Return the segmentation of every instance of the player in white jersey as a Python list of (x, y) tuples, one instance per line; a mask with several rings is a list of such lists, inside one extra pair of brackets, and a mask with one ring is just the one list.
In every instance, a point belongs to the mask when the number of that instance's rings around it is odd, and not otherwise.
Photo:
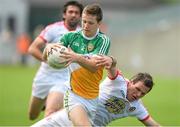
[[(149, 126), (159, 126), (159, 125), (150, 115), (146, 109), (143, 105), (140, 99), (140, 98), (144, 96), (152, 89), (153, 85), (153, 81), (151, 76), (147, 73), (138, 73), (137, 75), (133, 76), (131, 80), (130, 81), (124, 78), (121, 72), (116, 69), (116, 60), (111, 58), (112, 57), (104, 56), (100, 56), (95, 58), (95, 59), (97, 66), (105, 66), (108, 72), (108, 75), (104, 81), (100, 84), (99, 98), (98, 103), (96, 109), (96, 113), (92, 120), (93, 126), (104, 126), (108, 125), (111, 121), (118, 119), (125, 118), (123, 117), (133, 116), (138, 118), (144, 125)], [(45, 118), (32, 126), (32, 127), (53, 126), (72, 126), (72, 122), (68, 119), (67, 114), (64, 109), (60, 111), (51, 115), (50, 116), (50, 121), (49, 118)]]
[(69, 77), (68, 70), (66, 69), (54, 69), (47, 64), (43, 61), (42, 52), (41, 50), (46, 44), (59, 42), (60, 38), (66, 33), (70, 31), (80, 30), (79, 23), (83, 7), (81, 4), (76, 1), (69, 1), (64, 5), (63, 14), (63, 21), (60, 21), (46, 27), (40, 34), (33, 42), (29, 48), (29, 53), (36, 58), (41, 61), (41, 65), (35, 77), (33, 82), (32, 95), (30, 102), (29, 111), (29, 117), (32, 121), (33, 120), (37, 118), (42, 108), (45, 104), (45, 100), (46, 102), (45, 116), (47, 116), (63, 107), (63, 95), (66, 89), (67, 89), (64, 83), (69, 80), (70, 75)]
[(111, 121), (122, 118), (130, 116), (134, 116), (135, 117), (143, 123), (144, 125), (149, 126), (159, 126), (159, 124), (151, 117), (146, 109), (143, 105), (140, 99), (142, 97), (146, 95), (152, 88), (154, 83), (152, 77), (147, 73), (139, 73), (134, 76), (129, 81), (123, 77), (122, 73), (116, 69), (116, 60), (111, 57), (106, 56), (102, 56), (100, 57), (96, 57), (96, 60), (97, 66), (105, 66), (108, 72), (108, 76), (106, 78), (100, 85), (99, 98), (98, 105), (96, 109), (96, 114), (94, 118), (93, 119), (94, 126), (104, 126), (108, 125)]

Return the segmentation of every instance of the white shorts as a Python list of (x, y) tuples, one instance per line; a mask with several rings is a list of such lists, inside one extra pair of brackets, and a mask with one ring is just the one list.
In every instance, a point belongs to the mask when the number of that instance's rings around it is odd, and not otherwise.
[(32, 91), (32, 96), (42, 99), (45, 99), (47, 96), (51, 87), (53, 86), (51, 85), (43, 85), (45, 84), (39, 85), (40, 84), (36, 85), (38, 84), (33, 84)]
[(32, 91), (32, 96), (39, 97), (37, 98), (45, 99), (49, 93), (49, 92), (56, 91), (62, 93), (64, 93), (68, 87), (68, 83), (67, 83), (69, 80), (68, 72), (66, 75), (66, 73), (52, 72), (38, 72), (35, 78), (34, 79)]
[(54, 113), (47, 117), (32, 125), (31, 127), (61, 127), (68, 126), (68, 127), (72, 126), (72, 122), (68, 119), (68, 117), (67, 113), (65, 109), (63, 109), (59, 111)]
[(59, 84), (55, 85), (50, 89), (49, 93), (54, 92), (59, 92), (65, 94), (65, 92), (68, 90), (69, 86), (68, 88), (68, 83), (66, 82), (62, 84)]
[(37, 85), (35, 84), (33, 85), (32, 96), (42, 99), (45, 99), (48, 95), (49, 93), (54, 92), (58, 92), (64, 94), (65, 92), (68, 88), (65, 84), (61, 84), (51, 85), (39, 84)]
[[(68, 113), (70, 112), (68, 111), (71, 111), (75, 106), (80, 105), (85, 109), (89, 117), (90, 121), (92, 121), (92, 118), (95, 116), (96, 108), (98, 102), (98, 98), (94, 99), (86, 99), (76, 94), (69, 89), (69, 90), (66, 91), (64, 99), (64, 105)], [(78, 116), (78, 113), (77, 114)]]

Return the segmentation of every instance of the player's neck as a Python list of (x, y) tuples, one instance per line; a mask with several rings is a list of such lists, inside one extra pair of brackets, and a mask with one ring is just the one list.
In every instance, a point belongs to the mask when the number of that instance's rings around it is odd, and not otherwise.
[(99, 29), (97, 29), (96, 33), (92, 36), (91, 37), (87, 36), (83, 33), (83, 30), (82, 33), (83, 37), (87, 39), (87, 40), (91, 40), (95, 38), (99, 32)]
[(64, 21), (64, 25), (68, 30), (69, 31), (75, 31), (77, 27), (78, 26), (71, 27), (73, 26), (68, 25), (68, 23)]

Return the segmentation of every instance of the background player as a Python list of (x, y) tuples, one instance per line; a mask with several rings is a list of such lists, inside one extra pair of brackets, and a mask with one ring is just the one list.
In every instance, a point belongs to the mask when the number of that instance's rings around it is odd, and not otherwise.
[(69, 75), (67, 69), (61, 69), (59, 70), (51, 68), (50, 66), (43, 61), (41, 48), (42, 49), (47, 43), (51, 43), (58, 42), (63, 35), (68, 32), (71, 31), (79, 30), (80, 29), (79, 24), (83, 7), (81, 4), (76, 1), (69, 1), (64, 5), (63, 12), (63, 21), (56, 22), (52, 24), (47, 26), (33, 42), (29, 48), (29, 53), (36, 58), (41, 61), (41, 65), (35, 77), (33, 82), (32, 95), (29, 106), (29, 118), (32, 120), (37, 118), (40, 112), (46, 101), (45, 117), (54, 112), (58, 110), (62, 107), (63, 107), (63, 94), (66, 88), (64, 84), (64, 82), (68, 81), (69, 79)]

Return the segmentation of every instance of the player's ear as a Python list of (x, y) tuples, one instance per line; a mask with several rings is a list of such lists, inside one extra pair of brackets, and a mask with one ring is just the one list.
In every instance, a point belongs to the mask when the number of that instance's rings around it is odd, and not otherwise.
[(63, 19), (65, 19), (66, 15), (64, 12), (62, 16), (63, 16)]
[(98, 22), (99, 26), (102, 24), (102, 21), (100, 21)]

